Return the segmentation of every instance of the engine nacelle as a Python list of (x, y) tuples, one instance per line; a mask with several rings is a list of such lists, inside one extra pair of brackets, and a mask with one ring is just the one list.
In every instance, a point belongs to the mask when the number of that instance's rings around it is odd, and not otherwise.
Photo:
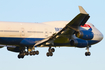
[(88, 46), (88, 41), (80, 39), (75, 39), (70, 41), (70, 45), (73, 46), (81, 48)]
[(79, 39), (89, 40), (93, 39), (94, 35), (93, 32), (89, 31), (85, 31), (87, 30), (83, 31), (76, 32), (76, 37), (81, 38)]
[(11, 47), (7, 47), (8, 52), (9, 51), (16, 52), (20, 52), (21, 51), (19, 47), (14, 47), (16, 48)]

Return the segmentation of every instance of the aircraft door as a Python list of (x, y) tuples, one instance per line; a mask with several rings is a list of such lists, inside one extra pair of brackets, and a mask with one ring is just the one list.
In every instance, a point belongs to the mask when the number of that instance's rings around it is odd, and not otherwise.
[(24, 28), (21, 28), (21, 37), (24, 37), (25, 36), (25, 32)]
[(49, 30), (45, 29), (45, 37), (48, 37), (48, 31)]

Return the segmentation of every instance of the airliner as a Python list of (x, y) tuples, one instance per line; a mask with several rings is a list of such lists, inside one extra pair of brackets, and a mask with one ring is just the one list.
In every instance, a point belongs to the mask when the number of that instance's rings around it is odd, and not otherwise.
[(99, 42), (103, 39), (103, 34), (92, 24), (87, 22), (87, 21), (89, 18), (90, 17), (88, 13), (84, 10), (82, 6), (79, 6), (80, 13), (73, 19), (70, 21), (55, 21), (39, 23), (32, 23), (14, 22), (7, 22), (1, 21), (0, 24), (0, 48), (7, 47), (7, 49), (8, 51), (17, 52), (19, 53), (17, 57), (20, 59), (21, 58), (23, 58), (28, 55), (32, 56), (33, 55), (38, 55), (39, 53), (39, 51), (34, 49), (37, 47), (48, 47), (48, 52), (46, 54), (47, 57), (53, 56), (53, 54), (55, 51), (54, 47), (70, 47), (85, 48), (87, 49), (87, 53), (86, 51), (85, 54), (86, 56), (90, 56), (92, 54), (89, 52), (89, 48), (93, 45)]

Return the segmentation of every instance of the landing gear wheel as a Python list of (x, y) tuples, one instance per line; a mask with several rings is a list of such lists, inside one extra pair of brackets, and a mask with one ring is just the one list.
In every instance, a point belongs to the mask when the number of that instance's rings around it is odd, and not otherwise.
[(85, 52), (85, 56), (90, 56), (92, 54), (89, 52)]
[(18, 56), (19, 60), (21, 57), (19, 54)]
[(35, 51), (35, 54), (38, 55), (39, 53), (39, 51)]
[(24, 55), (23, 54), (19, 54), (18, 56), (19, 60), (20, 58), (24, 58)]
[(30, 52), (30, 56), (34, 55), (33, 54), (33, 52)]
[(36, 54), (34, 50), (33, 53), (34, 56)]
[(55, 52), (55, 49), (53, 48), (50, 50), (53, 52)]
[(53, 53), (51, 52), (47, 52), (46, 54), (49, 58), (49, 56), (53, 56)]
[(48, 55), (53, 56), (53, 53), (51, 52), (48, 53), (50, 54)]
[(53, 48), (47, 50), (50, 52), (55, 52), (55, 49)]
[(24, 52), (20, 55), (25, 56), (25, 52)]
[(23, 54), (21, 57), (22, 58), (24, 58)]
[(46, 53), (47, 57), (49, 57), (49, 52)]
[(24, 52), (26, 53), (24, 54), (28, 56), (29, 53), (28, 52)]

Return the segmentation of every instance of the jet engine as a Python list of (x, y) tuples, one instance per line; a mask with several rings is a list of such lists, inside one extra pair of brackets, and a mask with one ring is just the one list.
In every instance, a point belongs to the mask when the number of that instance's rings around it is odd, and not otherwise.
[(7, 47), (8, 52), (9, 51), (16, 52), (20, 52), (21, 51), (19, 47), (14, 47), (16, 48), (12, 47)]
[(80, 39), (75, 39), (70, 41), (70, 45), (73, 46), (81, 48), (88, 46), (88, 41)]
[(75, 35), (77, 35), (75, 36), (81, 39), (88, 40), (94, 39), (93, 38), (94, 35), (93, 32), (89, 31), (79, 31), (78, 33), (77, 31)]

